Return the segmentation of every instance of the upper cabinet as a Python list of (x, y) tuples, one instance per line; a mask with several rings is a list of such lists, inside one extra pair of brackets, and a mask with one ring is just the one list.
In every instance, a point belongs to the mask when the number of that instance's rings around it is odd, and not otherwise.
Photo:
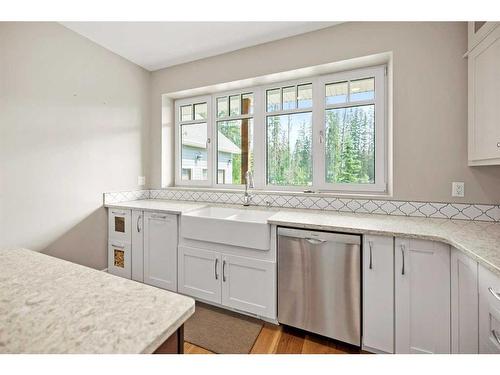
[(500, 29), (498, 22), (470, 22), (469, 27), (468, 76), (468, 158), (470, 166), (493, 165), (500, 165), (500, 113), (497, 109), (500, 105)]

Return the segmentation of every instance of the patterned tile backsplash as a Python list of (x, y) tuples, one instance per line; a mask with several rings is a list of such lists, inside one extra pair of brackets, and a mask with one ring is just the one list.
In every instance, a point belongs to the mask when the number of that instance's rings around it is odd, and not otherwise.
[[(289, 193), (273, 194), (253, 191), (252, 205), (288, 208), (311, 209), (361, 213), (371, 213), (403, 216), (485, 221), (491, 221), (500, 222), (500, 205), (448, 203), (422, 202), (388, 200), (341, 198), (329, 196), (307, 196), (303, 194), (293, 194)], [(195, 190), (163, 189), (159, 190), (145, 190), (104, 193), (104, 203), (114, 203), (142, 199), (159, 199), (189, 201), (229, 204), (243, 204), (243, 194), (239, 192), (226, 192)]]

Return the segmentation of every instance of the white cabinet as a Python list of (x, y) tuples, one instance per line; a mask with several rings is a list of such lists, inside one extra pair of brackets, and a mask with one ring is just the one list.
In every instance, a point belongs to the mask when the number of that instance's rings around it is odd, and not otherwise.
[(394, 353), (394, 238), (392, 237), (365, 235), (363, 241), (363, 349), (369, 351)]
[(468, 55), (468, 153), (469, 165), (500, 165), (500, 114), (498, 110), (500, 103), (500, 29), (495, 23), (484, 39), (480, 41)]
[(179, 246), (178, 250), (179, 264), (178, 270), (179, 274), (178, 283), (178, 292), (211, 302), (221, 303), (221, 266), (222, 268), (221, 254), (217, 252), (193, 248), (185, 246)]
[(144, 215), (144, 283), (173, 291), (177, 291), (177, 242), (178, 236), (177, 219), (177, 215), (146, 212)]
[(108, 214), (108, 240), (114, 240), (126, 243), (131, 243), (131, 210), (116, 209), (110, 208)]
[(108, 243), (108, 272), (114, 275), (130, 279), (131, 277), (131, 247), (130, 243), (116, 241), (111, 239)]
[(451, 316), (452, 338), (452, 353), (467, 354), (478, 354), (478, 263), (459, 250), (452, 248), (451, 251)]
[(144, 229), (143, 213), (142, 211), (134, 210), (132, 212), (132, 226), (131, 230), (132, 234), (131, 261), (131, 278), (136, 281), (140, 282), (144, 282), (144, 274), (143, 276), (144, 264), (143, 260), (144, 258), (144, 244), (143, 227)]
[(115, 275), (127, 278), (131, 278), (131, 210), (110, 209), (108, 213), (108, 272)]
[(276, 266), (275, 262), (232, 255), (210, 250), (181, 245), (179, 249), (179, 292), (205, 301), (214, 303), (244, 312), (272, 319), (276, 318)]
[(412, 239), (403, 239), (397, 238), (395, 244), (395, 343), (396, 353), (450, 353), (450, 343), (451, 339), (450, 326), (450, 247), (442, 243)]
[(272, 262), (231, 255), (222, 255), (222, 304), (231, 308), (255, 314), (261, 316), (272, 318), (276, 317), (276, 291), (275, 276), (276, 264)]
[(473, 49), (499, 24), (499, 22), (477, 21), (468, 22), (468, 50), (470, 51)]
[(479, 266), (479, 353), (500, 353), (500, 277), (494, 274), (482, 266)]

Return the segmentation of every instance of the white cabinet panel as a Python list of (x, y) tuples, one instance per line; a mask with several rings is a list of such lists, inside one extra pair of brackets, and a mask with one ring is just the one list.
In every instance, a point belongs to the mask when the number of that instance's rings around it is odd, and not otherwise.
[(126, 243), (115, 240), (110, 240), (108, 243), (108, 273), (130, 279), (131, 277), (131, 247), (130, 243)]
[(235, 309), (244, 311), (265, 317), (276, 318), (276, 263), (237, 256), (222, 255), (222, 304)]
[(170, 214), (160, 214), (148, 212), (144, 214), (144, 283), (177, 292), (177, 216)]
[(484, 354), (491, 353), (500, 353), (500, 277), (481, 266), (479, 268), (479, 352)]
[(131, 278), (136, 281), (140, 282), (144, 282), (144, 243), (143, 228), (144, 230), (143, 211), (132, 210), (132, 230), (131, 228), (132, 235), (131, 262)]
[(485, 165), (500, 164), (500, 114), (498, 110), (500, 93), (500, 27), (496, 27), (485, 39), (480, 42), (468, 56), (469, 115), (468, 119), (469, 165)]
[(450, 326), (450, 247), (441, 243), (412, 239), (397, 239), (395, 245), (395, 311), (396, 353), (450, 353), (450, 343), (451, 339)]
[(394, 237), (373, 236), (364, 236), (363, 243), (363, 346), (365, 350), (376, 349), (374, 350), (390, 353), (394, 353)]
[(178, 291), (183, 294), (189, 295), (193, 297), (221, 304), (221, 271), (222, 263), (220, 253), (190, 247), (180, 246), (178, 254), (179, 260), (179, 268), (178, 266), (179, 278)]
[(108, 240), (115, 240), (126, 243), (131, 243), (131, 211), (129, 210), (110, 208), (108, 211)]
[(457, 249), (452, 248), (451, 253), (451, 315), (452, 337), (452, 353), (467, 354), (478, 354), (478, 349), (478, 263)]

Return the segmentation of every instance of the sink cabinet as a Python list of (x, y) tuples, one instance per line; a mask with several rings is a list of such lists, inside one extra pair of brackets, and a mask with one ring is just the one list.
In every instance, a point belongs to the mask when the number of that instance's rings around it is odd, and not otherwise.
[(450, 246), (438, 242), (410, 239), (395, 238), (395, 329), (396, 353), (418, 353), (427, 354), (436, 353), (445, 354), (450, 352)]
[(231, 255), (222, 255), (222, 304), (231, 308), (270, 318), (276, 317), (276, 286), (275, 282), (276, 274), (276, 263), (244, 257)]
[(269, 261), (239, 256), (198, 248), (180, 245), (179, 250), (179, 292), (207, 302), (218, 304), (236, 310), (275, 320), (276, 314), (276, 263)]
[(221, 254), (217, 252), (184, 246), (178, 246), (178, 290), (180, 293), (204, 300), (208, 302), (221, 303)]
[(173, 291), (177, 291), (177, 248), (178, 238), (177, 215), (147, 212), (144, 215), (144, 283)]

